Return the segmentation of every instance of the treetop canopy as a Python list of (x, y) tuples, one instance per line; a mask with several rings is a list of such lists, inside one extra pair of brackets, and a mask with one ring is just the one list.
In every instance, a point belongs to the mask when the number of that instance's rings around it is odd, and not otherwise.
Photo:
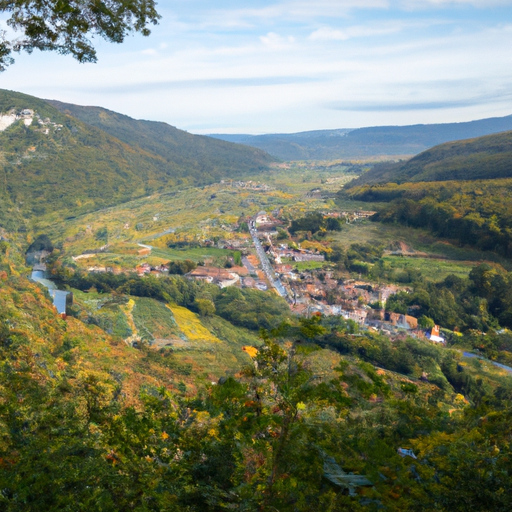
[(156, 1), (150, 0), (0, 0), (0, 13), (8, 13), (7, 25), (15, 31), (17, 37), (8, 37), (6, 31), (0, 32), (0, 70), (3, 71), (8, 65), (13, 63), (12, 53), (23, 51), (30, 53), (35, 49), (46, 51), (56, 51), (62, 54), (70, 54), (80, 62), (97, 62), (96, 51), (90, 39), (98, 35), (110, 42), (121, 43), (130, 32), (138, 32), (145, 36), (150, 34), (149, 25), (156, 25), (160, 17), (156, 10)]

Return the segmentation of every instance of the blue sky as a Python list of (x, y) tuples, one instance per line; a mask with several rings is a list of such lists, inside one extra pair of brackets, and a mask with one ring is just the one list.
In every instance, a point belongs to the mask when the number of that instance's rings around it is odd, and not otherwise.
[(158, 3), (162, 19), (149, 38), (131, 37), (122, 45), (111, 45), (98, 40), (99, 63), (82, 65), (67, 57), (39, 53), (19, 56), (15, 65), (0, 75), (0, 87), (24, 92), (41, 97), (87, 105), (98, 105), (138, 118), (163, 121), (195, 133), (271, 133), (366, 126), (464, 121), (512, 114), (512, 0), (299, 0), (291, 1), (177, 0)]

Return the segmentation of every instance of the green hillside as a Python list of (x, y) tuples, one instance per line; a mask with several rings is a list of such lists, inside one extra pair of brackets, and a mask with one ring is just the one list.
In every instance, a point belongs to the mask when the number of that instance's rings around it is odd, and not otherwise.
[(512, 168), (512, 131), (498, 134), (440, 145), (433, 148), (404, 163), (378, 165), (347, 185), (339, 193), (339, 199), (347, 198), (363, 201), (383, 203), (379, 206), (373, 204), (379, 213), (371, 220), (391, 223), (398, 223), (417, 228), (426, 228), (437, 236), (456, 241), (460, 246), (469, 246), (486, 251), (492, 251), (507, 258), (512, 257), (512, 219), (510, 213), (510, 203)]
[(226, 176), (233, 177), (248, 171), (254, 172), (264, 169), (273, 159), (262, 150), (219, 140), (204, 136), (194, 135), (164, 123), (144, 120), (136, 120), (124, 115), (99, 107), (78, 106), (57, 101), (49, 101), (50, 104), (65, 114), (70, 115), (115, 137), (134, 148), (156, 155), (164, 159), (166, 163), (176, 169), (179, 176), (192, 178), (197, 182), (213, 181)]
[(395, 183), (458, 180), (473, 180), (507, 178), (512, 177), (512, 131), (511, 131), (460, 141), (446, 143), (423, 152), (405, 163), (377, 165), (371, 170), (349, 184), (347, 188), (368, 184), (391, 182)]
[[(493, 363), (512, 364), (512, 334), (500, 328), (512, 325), (512, 272), (482, 264), (468, 272), (431, 281), (411, 268), (408, 290), (388, 297), (387, 310), (397, 313), (412, 310), (427, 321), (439, 321), (447, 338), (447, 347), (399, 334), (392, 337), (336, 316), (292, 315), (285, 301), (272, 293), (234, 287), (226, 288), (176, 275), (138, 276), (131, 272), (84, 272), (85, 265), (69, 256), (100, 242), (97, 234), (108, 231), (115, 252), (125, 240), (137, 249), (136, 240), (150, 238), (155, 247), (151, 258), (178, 259), (227, 249), (167, 246), (171, 238), (158, 239), (163, 225), (178, 228), (175, 235), (202, 232), (241, 240), (248, 234), (225, 230), (238, 222), (240, 213), (282, 207), (293, 221), (323, 203), (305, 194), (332, 171), (282, 169), (273, 175), (273, 186), (263, 191), (237, 188), (220, 183), (154, 195), (72, 219), (59, 219), (47, 229), (57, 248), (47, 261), (49, 277), (62, 288), (74, 293), (65, 319), (56, 313), (46, 289), (26, 279), (25, 250), (38, 231), (26, 234), (0, 232), (5, 238), (0, 245), (0, 511), (19, 512), (66, 510), (218, 512), (222, 510), (308, 512), (320, 507), (333, 511), (507, 510), (512, 490), (511, 457), (512, 380), (507, 369)], [(337, 272), (352, 261), (360, 274), (367, 267), (375, 280), (386, 282), (392, 273), (377, 242), (361, 243), (366, 220), (319, 238), (338, 251)], [(345, 236), (348, 229), (357, 229), (357, 244), (337, 248), (330, 236)], [(461, 189), (454, 202), (472, 205), (471, 190)], [(473, 181), (475, 198), (486, 191)], [(287, 194), (277, 188), (280, 180), (288, 184)], [(162, 220), (150, 221), (159, 211), (166, 215)], [(413, 259), (396, 257), (398, 264)], [(393, 187), (421, 187), (416, 183)]]
[[(235, 177), (245, 172), (266, 169), (271, 158), (263, 152), (220, 141), (204, 142), (205, 137), (197, 137), (168, 127), (179, 134), (171, 148), (165, 151), (170, 142), (155, 129), (152, 136), (161, 140), (154, 149), (148, 144), (128, 143), (98, 128), (60, 111), (45, 101), (16, 92), (0, 91), (0, 109), (4, 130), (0, 132), (0, 167), (1, 171), (0, 197), (3, 198), (0, 222), (4, 226), (10, 222), (13, 212), (19, 212), (26, 217), (42, 216), (49, 212), (62, 211), (64, 215), (73, 215), (111, 205), (180, 184), (199, 184), (215, 181), (222, 177)], [(18, 115), (19, 119), (5, 126), (7, 115)], [(165, 131), (167, 124), (154, 123)], [(20, 116), (27, 109), (28, 114)]]

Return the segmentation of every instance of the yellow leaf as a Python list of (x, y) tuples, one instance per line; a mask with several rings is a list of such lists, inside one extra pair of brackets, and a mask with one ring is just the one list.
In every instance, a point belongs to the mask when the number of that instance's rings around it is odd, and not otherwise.
[(169, 435), (164, 431), (161, 435), (161, 437), (163, 440), (167, 440), (169, 437)]
[(249, 346), (243, 346), (242, 349), (244, 351), (252, 358), (255, 358), (258, 352), (258, 351), (255, 347)]

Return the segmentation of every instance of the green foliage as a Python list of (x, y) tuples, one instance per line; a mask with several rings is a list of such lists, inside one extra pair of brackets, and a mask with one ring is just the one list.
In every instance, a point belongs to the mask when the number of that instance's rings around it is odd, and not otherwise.
[(241, 222), (239, 225), (239, 232), (244, 233), (249, 233), (249, 228), (247, 222)]
[(104, 241), (108, 242), (108, 231), (106, 227), (101, 227), (103, 228), (99, 228), (94, 234), (96, 240)]
[(329, 231), (341, 231), (342, 227), (342, 223), (339, 218), (329, 217), (326, 221), (326, 229)]
[(156, 338), (167, 339), (179, 335), (179, 330), (170, 310), (165, 305), (158, 301), (147, 298), (136, 298), (133, 310), (133, 320), (137, 330), (138, 335), (144, 340), (151, 341)]
[(440, 237), (456, 240), (462, 245), (467, 245), (487, 251), (494, 251), (508, 258), (512, 253), (512, 219), (509, 206), (512, 196), (512, 180), (499, 180), (479, 181), (475, 183), (460, 181), (396, 185), (390, 184), (352, 189), (349, 193), (352, 197), (360, 200), (389, 201), (371, 220), (389, 223), (398, 223), (417, 228), (427, 228)]
[(173, 274), (184, 275), (197, 268), (197, 264), (189, 259), (181, 260), (170, 261), (168, 264), (169, 274)]
[(429, 329), (434, 328), (435, 324), (434, 320), (425, 315), (421, 315), (418, 319), (418, 326), (423, 329)]
[(46, 251), (50, 253), (54, 250), (54, 246), (47, 234), (39, 234), (35, 240), (31, 243), (26, 252), (27, 254), (33, 252)]
[[(73, 318), (65, 322), (55, 316), (35, 287), (23, 279), (11, 279), (0, 293), (0, 505), (8, 512), (47, 510), (118, 510), (212, 512), (223, 510), (307, 512), (320, 507), (330, 510), (394, 510), (401, 511), (506, 509), (512, 486), (510, 470), (511, 381), (462, 364), (460, 353), (416, 340), (392, 341), (380, 335), (351, 336), (343, 319), (319, 317), (273, 331), (273, 337), (264, 332), (253, 361), (234, 376), (223, 377), (216, 385), (202, 385), (199, 377), (194, 382), (200, 391), (194, 392), (189, 379), (196, 369), (169, 350), (136, 350), (101, 337), (101, 330), (86, 328)], [(345, 482), (355, 482), (358, 476), (370, 482), (366, 487), (335, 485), (325, 475), (327, 461), (332, 461)], [(136, 299), (134, 314), (141, 322), (150, 319), (155, 301)], [(470, 285), (489, 292), (487, 269), (475, 271)], [(135, 376), (137, 403), (125, 401), (129, 376)], [(151, 382), (169, 382), (171, 372), (175, 390), (154, 387)], [(412, 449), (418, 460), (396, 454), (399, 447)], [(314, 346), (313, 342), (344, 352), (345, 358)], [(109, 276), (103, 276), (98, 283), (123, 286)], [(291, 342), (302, 329), (309, 342)], [(429, 383), (417, 378), (426, 371)], [(110, 359), (104, 355), (115, 349)]]
[(484, 264), (473, 268), (467, 280), (456, 276), (447, 276), (443, 281), (436, 283), (425, 280), (415, 281), (413, 293), (401, 292), (391, 296), (386, 303), (386, 310), (406, 314), (413, 305), (413, 314), (419, 318), (421, 327), (429, 328), (433, 322), (451, 329), (465, 331), (469, 329), (476, 329), (480, 331), (487, 331), (496, 329), (501, 325), (505, 327), (512, 327), (512, 296), (510, 289), (512, 282), (512, 273), (494, 268)]
[(284, 299), (258, 290), (246, 289), (241, 289), (233, 287), (229, 287), (221, 290), (214, 298), (215, 307), (218, 315), (228, 320), (235, 325), (245, 327), (252, 330), (267, 329), (271, 329), (276, 327), (284, 321), (289, 315), (289, 309)]
[(18, 33), (23, 34), (10, 41), (3, 34), (1, 40), (0, 71), (13, 62), (11, 52), (26, 51), (31, 54), (34, 49), (46, 51), (55, 51), (61, 54), (70, 54), (80, 62), (97, 62), (96, 51), (89, 37), (99, 36), (110, 42), (121, 43), (129, 33), (138, 32), (146, 36), (150, 34), (148, 25), (157, 23), (160, 17), (155, 8), (155, 2), (151, 0), (142, 2), (140, 0), (112, 1), (99, 7), (93, 0), (77, 2), (56, 2), (46, 5), (27, 1), (15, 2), (3, 2), (0, 6), (0, 12), (8, 14), (7, 24)]
[(328, 217), (324, 217), (320, 212), (312, 212), (304, 217), (293, 220), (289, 228), (290, 233), (294, 234), (299, 231), (303, 231), (310, 232), (314, 234), (322, 230), (339, 231), (342, 229), (342, 225), (339, 219)]
[(214, 182), (227, 177), (238, 179), (241, 173), (252, 173), (266, 171), (272, 158), (263, 151), (238, 144), (234, 144), (204, 136), (193, 135), (164, 123), (158, 122), (135, 120), (127, 116), (98, 107), (86, 107), (53, 101), (50, 103), (57, 109), (120, 140), (138, 152), (154, 155), (173, 177), (178, 177), (181, 182), (202, 184)]
[(322, 214), (316, 212), (312, 212), (306, 216), (298, 219), (293, 220), (289, 229), (290, 233), (294, 234), (298, 231), (308, 231), (312, 233), (315, 233), (321, 229), (325, 224), (325, 220)]
[(196, 298), (194, 302), (194, 304), (198, 310), (200, 315), (203, 316), (212, 316), (214, 315), (216, 311), (215, 304), (210, 300), (206, 299)]
[(277, 234), (278, 232), (277, 239), (280, 240), (284, 240), (289, 238), (287, 231), (280, 227), (277, 227)]
[(327, 254), (326, 257), (329, 261), (335, 262), (339, 268), (366, 275), (372, 273), (373, 264), (380, 261), (384, 252), (382, 246), (370, 243), (352, 243), (346, 252), (341, 245), (334, 244), (332, 248), (332, 252)]
[[(21, 208), (21, 213), (28, 217), (40, 217), (57, 211), (64, 215), (75, 215), (119, 203), (179, 184), (205, 184), (231, 176), (240, 177), (240, 169), (252, 172), (266, 170), (271, 158), (261, 151), (183, 132), (165, 124), (133, 120), (127, 117), (111, 113), (106, 114), (109, 120), (115, 120), (113, 128), (107, 120), (102, 125), (99, 114), (108, 113), (99, 109), (92, 109), (90, 117), (86, 107), (74, 110), (72, 105), (55, 104), (61, 111), (42, 100), (19, 93), (0, 91), (0, 112), (30, 108), (38, 114), (44, 125), (36, 117), (29, 127), (19, 120), (0, 134), (0, 142), (4, 156), (3, 167), (6, 200)], [(4, 211), (5, 204), (0, 210), (0, 225), (7, 227), (12, 217), (10, 210)], [(85, 108), (84, 121), (72, 116), (82, 114)], [(98, 127), (93, 126), (95, 117), (98, 121)]]
[(155, 278), (151, 276), (141, 277), (134, 275), (106, 273), (98, 274), (86, 274), (78, 272), (71, 274), (57, 268), (52, 268), (52, 277), (56, 282), (79, 290), (86, 291), (92, 288), (102, 293), (112, 293), (125, 294), (137, 297), (146, 297), (195, 309), (206, 316), (210, 316), (215, 313), (235, 325), (258, 331), (261, 328), (271, 329), (283, 322), (289, 315), (289, 309), (287, 303), (281, 298), (258, 290), (244, 289), (229, 287), (221, 290), (215, 286), (189, 280), (180, 276), (174, 276)]
[(101, 293), (114, 293), (153, 298), (165, 302), (171, 302), (186, 306), (192, 303), (197, 292), (205, 286), (178, 276), (173, 276), (157, 278), (150, 276), (142, 278), (134, 274), (115, 274), (111, 273), (95, 274), (88, 274), (77, 272), (70, 274), (56, 267), (51, 270), (52, 279), (64, 286), (84, 291), (90, 290), (92, 288)]
[(327, 330), (321, 325), (321, 318), (318, 316), (313, 316), (310, 318), (300, 318), (300, 327), (299, 331), (302, 336), (306, 339), (312, 340), (324, 334)]

